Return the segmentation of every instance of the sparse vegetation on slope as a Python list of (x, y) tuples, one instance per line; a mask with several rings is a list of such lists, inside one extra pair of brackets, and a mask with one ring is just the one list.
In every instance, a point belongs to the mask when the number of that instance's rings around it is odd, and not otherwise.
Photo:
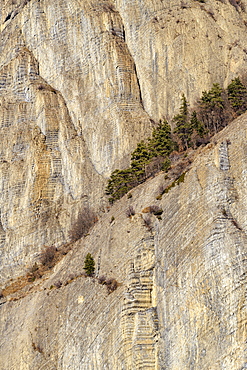
[[(171, 164), (171, 157), (175, 150), (179, 150), (180, 153), (185, 151), (189, 148), (195, 149), (201, 145), (205, 145), (209, 142), (211, 137), (226, 126), (235, 118), (246, 111), (247, 107), (247, 89), (239, 78), (234, 78), (225, 91), (216, 82), (209, 91), (204, 91), (195, 108), (190, 114), (185, 96), (183, 93), (179, 114), (172, 119), (175, 126), (173, 133), (171, 131), (171, 127), (167, 121), (160, 122), (153, 131), (152, 137), (140, 142), (132, 154), (130, 167), (122, 170), (117, 169), (112, 174), (107, 184), (106, 192), (109, 196), (110, 204), (119, 199), (134, 187), (141, 183), (161, 170), (167, 172)], [(171, 186), (178, 184), (178, 177)]]
[(109, 200), (112, 204), (115, 200), (119, 199), (131, 189), (141, 183), (154, 174), (161, 170), (167, 170), (170, 165), (169, 154), (177, 148), (177, 143), (172, 139), (171, 129), (168, 123), (165, 121), (159, 123), (159, 125), (153, 130), (152, 137), (148, 138), (147, 142), (142, 141), (137, 146), (131, 157), (131, 165), (129, 168), (122, 170), (115, 170), (112, 174), (109, 180), (106, 192), (110, 196)]
[(86, 273), (88, 276), (92, 276), (95, 270), (95, 262), (91, 254), (89, 252), (86, 256), (84, 263), (84, 269)]

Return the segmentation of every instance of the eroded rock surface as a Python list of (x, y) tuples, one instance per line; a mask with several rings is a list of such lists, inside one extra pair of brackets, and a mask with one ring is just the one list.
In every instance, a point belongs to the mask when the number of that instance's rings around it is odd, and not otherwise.
[[(0, 344), (1, 368), (26, 369), (178, 369), (244, 369), (246, 365), (246, 260), (247, 194), (246, 185), (246, 135), (247, 115), (238, 119), (216, 136), (215, 142), (198, 151), (195, 161), (186, 174), (183, 182), (170, 189), (160, 200), (156, 200), (160, 185), (166, 186), (169, 182), (162, 174), (134, 189), (131, 198), (123, 197), (98, 222), (87, 237), (77, 242), (67, 256), (48, 275), (23, 289), (2, 299)], [(83, 262), (88, 251), (92, 254), (96, 262), (96, 278), (82, 277)], [(119, 287), (109, 295), (106, 288), (97, 281), (100, 276), (117, 279)], [(161, 220), (146, 211), (153, 204), (163, 209)], [(127, 218), (126, 211), (131, 204), (136, 214)], [(151, 224), (143, 220), (150, 216)]]
[(86, 206), (102, 212), (106, 206), (104, 191), (107, 178), (114, 168), (127, 166), (130, 154), (140, 140), (150, 135), (154, 120), (171, 117), (176, 113), (180, 103), (181, 94), (185, 93), (191, 104), (215, 81), (225, 86), (236, 76), (242, 76), (246, 68), (246, 2), (210, 1), (203, 3), (196, 1), (118, 1), (45, 1), (1, 1), (0, 19), (1, 29), (0, 47), (1, 159), (0, 169), (1, 179), (1, 210), (2, 276), (6, 279), (21, 272), (24, 266), (30, 263), (45, 245), (55, 244), (59, 246), (68, 241), (69, 232), (80, 210)]
[[(0, 244), (1, 285), (8, 286), (9, 280), (25, 274), (39, 256), (45, 245), (60, 246), (70, 241), (70, 232), (81, 209), (88, 207), (97, 211), (100, 219), (88, 236), (75, 244), (70, 252), (48, 275), (1, 300), (0, 369), (9, 369), (228, 369), (238, 370), (246, 368), (246, 305), (245, 300), (246, 264), (246, 116), (241, 117), (217, 136), (217, 142), (199, 150), (197, 159), (186, 175), (184, 183), (171, 189), (160, 201), (156, 200), (159, 186), (165, 182), (162, 174), (135, 189), (132, 198), (124, 198), (109, 209), (104, 193), (106, 180), (114, 168), (128, 166), (130, 154), (140, 140), (150, 135), (154, 121), (176, 115), (183, 92), (192, 106), (202, 92), (217, 82), (226, 87), (233, 77), (246, 75), (246, 1), (156, 1), (117, 0), (113, 1), (0, 1)], [(92, 253), (97, 263), (97, 274), (115, 278), (120, 284), (111, 295), (96, 279), (82, 277), (83, 263), (87, 251)], [(154, 203), (164, 210), (161, 221), (150, 214), (151, 227), (144, 219), (148, 216), (140, 211)], [(126, 208), (133, 204), (136, 213), (132, 218), (126, 217)]]

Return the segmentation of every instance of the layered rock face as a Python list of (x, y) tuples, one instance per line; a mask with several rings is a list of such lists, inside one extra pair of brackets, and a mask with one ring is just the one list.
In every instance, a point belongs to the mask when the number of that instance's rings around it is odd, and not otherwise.
[[(110, 211), (104, 194), (105, 184), (112, 170), (129, 165), (130, 154), (140, 140), (150, 135), (154, 121), (176, 115), (183, 92), (192, 106), (202, 92), (217, 82), (225, 87), (235, 76), (244, 76), (247, 64), (246, 17), (247, 1), (154, 1), (148, 0), (82, 1), (0, 1), (0, 7), (0, 247), (1, 284), (6, 287), (10, 280), (26, 273), (46, 244), (60, 246), (70, 241), (70, 231), (82, 208), (95, 209), (100, 218), (88, 237), (78, 242), (71, 251), (46, 278), (1, 301), (1, 369), (243, 369), (247, 366), (244, 356), (246, 337), (245, 273), (246, 247), (246, 218), (245, 161), (246, 117), (241, 118), (217, 136), (218, 144), (205, 147), (186, 176), (184, 184), (174, 188), (158, 202), (156, 198), (158, 186), (164, 182), (163, 174), (135, 189), (132, 198), (120, 200)], [(116, 278), (121, 285), (110, 295), (95, 279), (80, 277), (85, 256), (89, 250), (97, 262), (97, 274)], [(162, 222), (151, 216), (152, 227), (147, 227), (142, 209), (154, 203), (163, 208)], [(134, 206), (137, 214), (130, 219), (124, 214), (129, 204)], [(58, 289), (49, 289), (58, 281), (64, 285)]]
[[(172, 188), (160, 200), (156, 200), (160, 185), (166, 186), (168, 182), (162, 174), (132, 190), (132, 199), (126, 196), (119, 201), (98, 222), (87, 237), (77, 242), (67, 256), (45, 277), (4, 298), (1, 302), (0, 369), (143, 369), (228, 369), (237, 370), (246, 368), (247, 311), (246, 304), (246, 234), (247, 220), (246, 159), (246, 135), (247, 115), (234, 122), (215, 138), (215, 142), (200, 150), (192, 166), (186, 173), (183, 183)], [(96, 261), (96, 278), (82, 276), (84, 258), (89, 251)], [(115, 278), (118, 282), (118, 288), (108, 295), (106, 286), (99, 284), (97, 277), (104, 276), (108, 278)], [(163, 209), (162, 220), (146, 212), (154, 204)], [(131, 205), (136, 214), (127, 218), (126, 211)]]
[(208, 88), (216, 81), (225, 85), (238, 75), (243, 75), (246, 67), (246, 2), (221, 2), (209, 1), (204, 4), (197, 1), (120, 1), (55, 1), (33, 1), (1, 2), (0, 81), (1, 123), (1, 162), (0, 166), (1, 182), (1, 268), (4, 279), (17, 274), (36, 257), (43, 246), (54, 244), (58, 246), (68, 241), (70, 230), (77, 217), (78, 212), (85, 206), (102, 212), (106, 206), (104, 191), (107, 178), (113, 169), (128, 165), (129, 155), (139, 141), (151, 133), (154, 120), (172, 117), (180, 103), (181, 94), (185, 93), (192, 105), (203, 90)]
[(66, 4), (62, 2), (52, 3), (32, 2), (2, 6), (1, 61), (0, 79), (1, 87), (1, 181), (2, 275), (8, 277), (20, 271), (19, 265), (28, 264), (42, 246), (54, 244), (58, 246), (68, 241), (68, 233), (80, 209), (86, 206), (97, 210), (104, 205), (105, 176), (116, 166), (127, 164), (126, 159), (138, 141), (150, 133), (151, 127), (150, 119), (143, 108), (133, 59), (124, 40), (123, 24), (119, 15), (108, 3), (94, 7), (88, 2)]

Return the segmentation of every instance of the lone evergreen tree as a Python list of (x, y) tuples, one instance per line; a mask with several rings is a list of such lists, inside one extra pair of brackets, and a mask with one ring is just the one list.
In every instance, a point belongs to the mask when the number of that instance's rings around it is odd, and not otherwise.
[(93, 258), (91, 254), (89, 252), (86, 256), (84, 263), (84, 270), (85, 270), (87, 275), (90, 276), (92, 276), (94, 272), (95, 268), (95, 263)]
[(108, 182), (108, 184), (106, 190), (106, 195), (110, 195), (109, 202), (112, 203), (116, 200), (119, 199), (131, 189), (138, 184), (133, 168), (129, 168), (122, 170), (118, 170), (118, 169), (113, 172)]

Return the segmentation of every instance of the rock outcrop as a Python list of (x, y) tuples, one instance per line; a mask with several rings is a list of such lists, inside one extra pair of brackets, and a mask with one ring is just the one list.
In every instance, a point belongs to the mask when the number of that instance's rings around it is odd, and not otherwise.
[[(177, 113), (183, 92), (192, 106), (202, 92), (217, 82), (225, 87), (236, 75), (245, 78), (247, 62), (246, 21), (247, 1), (208, 0), (204, 3), (196, 0), (151, 1), (121, 0), (110, 1), (68, 0), (1, 1), (0, 18), (0, 272), (2, 288), (20, 285), (18, 289), (9, 289), (1, 300), (0, 369), (84, 369), (223, 369), (240, 370), (246, 367), (246, 229), (246, 116), (241, 117), (216, 136), (215, 141), (199, 151), (182, 184), (175, 186), (158, 201), (158, 187), (170, 185), (162, 174), (132, 190), (132, 198), (125, 197), (110, 208), (104, 194), (106, 181), (114, 168), (128, 166), (130, 154), (140, 140), (150, 135), (154, 122)], [(73, 245), (71, 251), (49, 272), (41, 279), (23, 284), (17, 278), (25, 275), (46, 246), (55, 245), (58, 249), (70, 241), (71, 231), (81, 210), (87, 208), (97, 212), (99, 220), (87, 236)], [(83, 262), (87, 252), (91, 252), (97, 262), (96, 276), (105, 275), (118, 281), (118, 288), (110, 294), (96, 279), (83, 276)], [(155, 204), (163, 209), (162, 220), (141, 210)], [(135, 216), (126, 217), (128, 205), (134, 206)]]

